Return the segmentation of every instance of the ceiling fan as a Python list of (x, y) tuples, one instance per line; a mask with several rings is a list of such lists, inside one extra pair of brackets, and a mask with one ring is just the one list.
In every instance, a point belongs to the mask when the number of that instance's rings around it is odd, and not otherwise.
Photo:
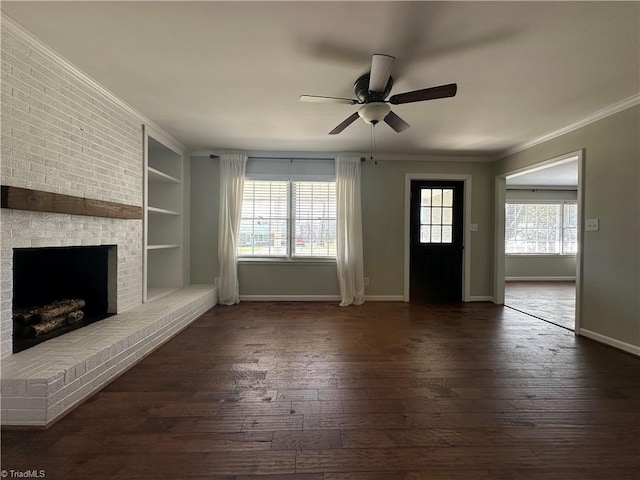
[(332, 135), (339, 134), (360, 116), (365, 122), (374, 125), (383, 121), (397, 132), (402, 132), (411, 126), (392, 111), (389, 104), (394, 105), (451, 97), (456, 95), (457, 87), (455, 83), (417, 90), (394, 95), (385, 101), (391, 90), (394, 82), (390, 74), (396, 57), (383, 54), (374, 54), (372, 58), (371, 71), (358, 78), (354, 84), (355, 99), (322, 96), (302, 95), (298, 99), (305, 102), (332, 103), (355, 105), (362, 105), (358, 111), (349, 117), (328, 133)]

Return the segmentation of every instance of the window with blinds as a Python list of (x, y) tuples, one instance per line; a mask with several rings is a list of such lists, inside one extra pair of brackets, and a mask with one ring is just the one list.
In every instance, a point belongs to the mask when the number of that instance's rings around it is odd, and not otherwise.
[(560, 255), (573, 254), (577, 253), (577, 204), (573, 202), (543, 203), (525, 203), (513, 202), (506, 204), (505, 253), (510, 254), (556, 254)]
[(288, 252), (287, 246), (288, 240), (288, 219), (289, 185), (287, 181), (257, 181), (245, 180), (241, 213), (241, 218), (238, 242), (238, 256), (286, 256)]
[(244, 188), (238, 247), (238, 257), (311, 257), (336, 258), (336, 201), (335, 182), (288, 180), (254, 180), (246, 179)]
[(292, 255), (300, 257), (336, 257), (336, 195), (335, 182), (325, 182), (291, 181), (294, 212), (293, 218), (295, 239), (292, 245)]

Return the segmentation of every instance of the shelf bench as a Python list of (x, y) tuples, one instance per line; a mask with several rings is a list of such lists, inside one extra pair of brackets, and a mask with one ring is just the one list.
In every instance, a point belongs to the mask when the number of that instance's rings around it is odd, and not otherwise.
[(191, 285), (134, 308), (4, 358), (1, 362), (1, 422), (3, 426), (17, 426), (48, 427), (82, 402), (178, 333), (217, 303), (216, 287), (209, 285)]

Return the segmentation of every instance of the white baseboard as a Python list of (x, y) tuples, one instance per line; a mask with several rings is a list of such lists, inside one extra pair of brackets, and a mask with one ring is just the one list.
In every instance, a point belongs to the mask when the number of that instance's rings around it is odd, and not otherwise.
[(591, 339), (619, 349), (637, 356), (640, 356), (640, 346), (631, 344), (618, 340), (612, 338), (592, 331), (581, 328), (579, 331), (579, 335), (587, 337)]
[(405, 300), (404, 299), (403, 295), (366, 295), (365, 297), (365, 301), (381, 301), (398, 302), (402, 302)]
[(331, 301), (340, 302), (341, 298), (337, 295), (240, 295), (240, 301), (275, 301), (273, 302), (282, 301)]
[(469, 299), (470, 302), (494, 302), (494, 297), (492, 296), (470, 296)]
[[(275, 301), (289, 301), (293, 302), (298, 301), (325, 301), (340, 302), (342, 298), (338, 295), (240, 295), (240, 301)], [(403, 301), (403, 295), (365, 295), (365, 301), (380, 301), (399, 302)]]
[[(296, 302), (297, 301), (326, 301), (341, 302), (341, 297), (337, 295), (240, 295), (240, 301), (254, 302), (269, 301), (275, 302), (282, 301)], [(404, 295), (365, 295), (365, 301), (378, 302), (404, 302)], [(493, 302), (493, 296), (472, 296), (469, 301), (474, 302)]]
[(553, 277), (505, 277), (505, 281), (546, 281), (544, 282), (553, 281), (575, 281), (577, 277), (573, 276), (555, 276)]

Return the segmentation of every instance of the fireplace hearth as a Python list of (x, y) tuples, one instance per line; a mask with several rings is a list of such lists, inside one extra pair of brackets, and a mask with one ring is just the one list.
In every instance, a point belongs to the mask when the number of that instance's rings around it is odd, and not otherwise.
[(40, 248), (15, 248), (13, 259), (13, 353), (19, 352), (50, 339), (106, 318), (115, 312), (115, 278), (117, 247), (113, 245), (101, 246), (52, 247)]

